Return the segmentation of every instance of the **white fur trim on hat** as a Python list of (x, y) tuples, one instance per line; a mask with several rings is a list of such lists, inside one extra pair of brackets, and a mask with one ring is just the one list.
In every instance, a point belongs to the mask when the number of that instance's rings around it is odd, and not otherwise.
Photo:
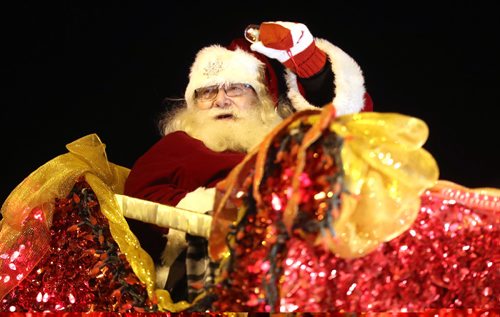
[(194, 106), (194, 91), (198, 88), (228, 83), (244, 83), (252, 85), (259, 96), (265, 90), (265, 86), (262, 81), (263, 72), (265, 68), (265, 64), (251, 54), (239, 48), (233, 51), (225, 48), (219, 45), (214, 45), (203, 48), (199, 51), (191, 68), (189, 78), (189, 82), (186, 88), (185, 97), (188, 107)]
[[(362, 110), (364, 106), (364, 98), (365, 94), (364, 79), (362, 72), (359, 66), (351, 57), (338, 47), (323, 39), (315, 39), (316, 46), (326, 53), (331, 63), (335, 79), (335, 85), (334, 98), (332, 102), (336, 109), (337, 115), (356, 113)], [(312, 105), (301, 95), (298, 87), (296, 75), (288, 70), (285, 76), (289, 90), (288, 96), (296, 110), (313, 109), (319, 109), (316, 107), (321, 105)]]

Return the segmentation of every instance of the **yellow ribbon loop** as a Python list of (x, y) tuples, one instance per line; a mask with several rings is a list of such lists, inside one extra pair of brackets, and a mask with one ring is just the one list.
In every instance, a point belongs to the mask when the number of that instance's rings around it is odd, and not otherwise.
[(337, 236), (328, 243), (332, 251), (343, 257), (349, 258), (361, 256), (371, 251), (381, 243), (391, 239), (408, 229), (417, 215), (420, 205), (420, 196), (426, 188), (432, 187), (438, 179), (439, 173), (437, 164), (433, 157), (422, 147), (428, 136), (428, 126), (421, 120), (400, 114), (371, 112), (344, 116), (335, 119), (329, 128), (346, 139), (342, 152), (342, 158), (348, 194), (343, 195), (340, 217), (335, 221), (334, 226)]

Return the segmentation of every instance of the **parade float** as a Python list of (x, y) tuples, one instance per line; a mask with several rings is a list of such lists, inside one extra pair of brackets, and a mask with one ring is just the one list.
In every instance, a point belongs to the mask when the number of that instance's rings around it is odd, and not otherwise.
[[(223, 312), (278, 313), (328, 312), (342, 314), (377, 312), (435, 314), (496, 315), (499, 307), (499, 232), (500, 190), (493, 188), (470, 189), (455, 183), (439, 179), (438, 166), (433, 157), (423, 147), (428, 135), (427, 125), (420, 119), (394, 113), (363, 113), (336, 117), (333, 105), (319, 109), (299, 112), (285, 120), (219, 184), (213, 214), (205, 215), (124, 196), (123, 186), (129, 170), (108, 161), (104, 145), (96, 134), (88, 135), (67, 145), (67, 152), (42, 165), (15, 188), (3, 204), (0, 237), (0, 312), (43, 312), (198, 313), (219, 314)], [(214, 284), (193, 302), (173, 302), (167, 290), (155, 288), (153, 262), (128, 227), (125, 216), (208, 238), (210, 258), (218, 267)]]

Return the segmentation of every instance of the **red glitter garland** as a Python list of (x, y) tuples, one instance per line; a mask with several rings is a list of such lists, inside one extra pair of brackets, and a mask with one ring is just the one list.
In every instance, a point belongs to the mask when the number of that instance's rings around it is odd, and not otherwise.
[[(421, 207), (417, 219), (409, 230), (365, 256), (347, 261), (309, 242), (307, 232), (316, 233), (324, 215), (319, 202), (311, 198), (321, 192), (339, 193), (343, 173), (335, 168), (338, 163), (333, 152), (325, 151), (323, 145), (329, 134), (325, 134), (308, 149), (308, 159), (301, 182), (301, 218), (290, 237), (282, 226), (282, 210), (293, 173), (300, 137), (311, 127), (303, 122), (293, 133), (293, 137), (285, 134), (277, 136), (268, 153), (265, 176), (261, 190), (263, 205), (256, 208), (250, 187), (234, 189), (245, 194), (238, 196), (239, 201), (230, 201), (237, 206), (244, 206), (245, 216), (229, 235), (230, 260), (222, 270), (223, 279), (212, 291), (218, 298), (213, 304), (213, 310), (261, 312), (344, 312), (420, 312), (446, 308), (448, 313), (459, 312), (472, 307), (496, 314), (500, 304), (497, 292), (500, 282), (498, 266), (499, 244), (498, 218), (495, 212), (469, 208), (458, 202), (427, 192), (421, 198)], [(253, 172), (249, 172), (247, 180), (241, 183), (248, 185), (252, 183)], [(329, 208), (339, 202), (334, 200)], [(328, 170), (320, 170), (327, 165)]]
[(105, 311), (113, 312), (145, 312), (156, 311), (157, 307), (148, 297), (145, 286), (133, 272), (124, 255), (120, 251), (109, 230), (108, 221), (100, 211), (97, 199), (89, 185), (85, 181), (79, 180), (67, 198), (57, 200), (54, 213), (52, 226), (50, 230), (51, 238), (49, 251), (31, 273), (0, 302), (0, 310), (13, 312), (42, 311), (55, 312), (59, 311), (76, 312)]

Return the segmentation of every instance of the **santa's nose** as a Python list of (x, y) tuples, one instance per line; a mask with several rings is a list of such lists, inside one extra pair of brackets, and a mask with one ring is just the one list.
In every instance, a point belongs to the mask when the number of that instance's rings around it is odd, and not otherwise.
[(216, 107), (223, 108), (227, 107), (231, 104), (231, 100), (227, 95), (224, 89), (220, 88), (219, 88), (218, 92), (215, 99), (214, 98), (213, 105)]

